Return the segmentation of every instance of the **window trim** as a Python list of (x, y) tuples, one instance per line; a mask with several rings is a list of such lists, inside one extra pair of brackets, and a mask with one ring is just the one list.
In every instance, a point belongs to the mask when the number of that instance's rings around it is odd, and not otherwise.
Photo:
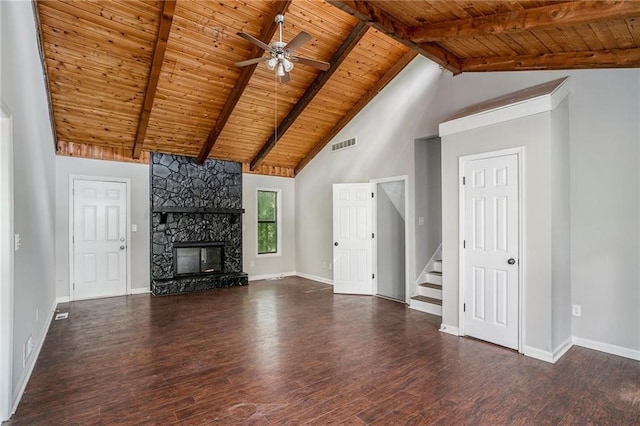
[[(255, 248), (256, 258), (261, 258), (278, 257), (282, 256), (282, 190), (275, 188), (257, 187), (255, 195), (255, 239)], [(258, 228), (258, 195), (260, 191), (276, 192), (276, 198), (276, 253), (259, 253)]]

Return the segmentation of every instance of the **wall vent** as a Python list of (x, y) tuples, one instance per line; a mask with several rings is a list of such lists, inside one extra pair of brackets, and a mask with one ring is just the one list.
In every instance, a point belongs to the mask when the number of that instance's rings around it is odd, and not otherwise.
[(331, 148), (331, 152), (335, 152), (349, 148), (354, 147), (357, 143), (357, 141), (355, 137), (342, 141), (332, 143)]

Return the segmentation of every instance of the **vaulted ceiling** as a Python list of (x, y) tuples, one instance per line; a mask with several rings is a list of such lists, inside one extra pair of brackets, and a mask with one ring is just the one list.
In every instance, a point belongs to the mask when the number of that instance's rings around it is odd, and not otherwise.
[[(37, 0), (42, 52), (46, 70), (58, 154), (127, 161), (147, 161), (149, 150), (197, 157), (200, 162), (210, 157), (243, 162), (245, 171), (293, 177), (394, 77), (418, 54), (429, 58), (453, 73), (491, 71), (629, 67), (640, 67), (640, 1), (422, 1), (219, 0)], [(234, 63), (265, 54), (236, 33), (245, 32), (267, 42), (277, 40), (276, 13), (286, 15), (283, 37), (286, 42), (303, 30), (313, 37), (295, 53), (331, 63), (326, 72), (297, 63), (287, 84), (280, 84), (264, 63), (238, 69)]]

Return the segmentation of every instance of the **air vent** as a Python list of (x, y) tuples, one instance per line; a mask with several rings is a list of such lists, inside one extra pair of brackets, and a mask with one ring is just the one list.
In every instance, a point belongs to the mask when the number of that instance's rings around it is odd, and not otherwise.
[(357, 143), (356, 139), (355, 137), (343, 141), (332, 143), (331, 148), (331, 152), (335, 152), (349, 148), (354, 147)]

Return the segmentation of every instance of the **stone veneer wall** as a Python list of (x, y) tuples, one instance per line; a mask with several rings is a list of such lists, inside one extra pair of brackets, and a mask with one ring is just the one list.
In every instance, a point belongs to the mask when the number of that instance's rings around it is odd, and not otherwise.
[[(195, 158), (166, 154), (152, 153), (150, 170), (151, 208), (151, 290), (155, 295), (180, 293), (236, 285), (246, 285), (248, 281), (247, 274), (242, 272), (242, 171), (240, 163), (217, 160), (206, 160), (203, 165), (197, 165)], [(222, 274), (214, 274), (174, 277), (173, 265), (174, 261), (173, 245), (177, 242), (224, 242), (224, 270)]]

